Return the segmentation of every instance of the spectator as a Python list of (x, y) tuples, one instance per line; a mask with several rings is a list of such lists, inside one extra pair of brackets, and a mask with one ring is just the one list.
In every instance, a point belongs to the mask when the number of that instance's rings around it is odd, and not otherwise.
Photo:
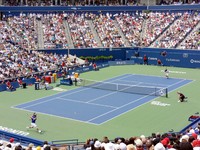
[(192, 143), (186, 142), (181, 142), (180, 145), (180, 150), (193, 150), (193, 148), (191, 144)]
[(6, 83), (7, 89), (11, 91), (15, 90), (14, 89), (14, 88), (11, 84), (10, 80), (9, 79)]
[(154, 150), (165, 150), (165, 148), (162, 143), (157, 143), (154, 148)]
[(98, 69), (97, 64), (94, 62), (93, 64), (93, 68), (96, 72)]
[(29, 143), (28, 148), (27, 146), (26, 150), (33, 150), (35, 147), (33, 143)]
[(154, 150), (154, 147), (151, 139), (147, 139), (146, 144), (146, 149), (149, 150)]
[(23, 83), (21, 79), (19, 78), (17, 78), (17, 81), (20, 87), (22, 88), (23, 84), (22, 86)]
[(148, 65), (148, 58), (146, 54), (143, 56), (143, 63), (144, 65)]
[(94, 149), (96, 150), (100, 150), (101, 148), (101, 142), (97, 140), (98, 141), (95, 141), (94, 145)]
[(157, 59), (157, 64), (158, 66), (162, 66), (163, 65), (160, 59)]

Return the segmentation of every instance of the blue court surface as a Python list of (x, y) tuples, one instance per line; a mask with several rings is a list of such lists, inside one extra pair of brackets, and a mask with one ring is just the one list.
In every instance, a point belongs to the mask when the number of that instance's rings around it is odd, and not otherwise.
[[(58, 94), (52, 96), (46, 97), (29, 102), (15, 106), (14, 107), (19, 109), (31, 111), (56, 116), (61, 118), (65, 118), (92, 124), (101, 124), (106, 122), (118, 116), (144, 104), (158, 97), (154, 95), (136, 94), (108, 90), (104, 90), (86, 87), (81, 87), (68, 91), (62, 92)], [(142, 75), (130, 74), (124, 74), (124, 75), (113, 78), (105, 81), (111, 83), (135, 86), (147, 86), (168, 88), (168, 92), (172, 91), (189, 83), (193, 81), (191, 80), (182, 79), (176, 78), (170, 78), (168, 79), (163, 77)]]

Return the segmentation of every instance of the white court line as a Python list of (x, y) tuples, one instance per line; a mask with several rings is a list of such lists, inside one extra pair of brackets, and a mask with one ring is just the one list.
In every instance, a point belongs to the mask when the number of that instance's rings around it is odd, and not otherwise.
[[(147, 96), (144, 96), (140, 98), (135, 101), (134, 101), (127, 103), (126, 104), (119, 107), (113, 110), (112, 110), (100, 115), (89, 120), (88, 121), (88, 122), (92, 122), (91, 121), (96, 119), (107, 114), (109, 114), (109, 113), (121, 108), (133, 103), (134, 103), (146, 97), (149, 97), (149, 95), (145, 95)], [(121, 115), (121, 114), (120, 113), (120, 115)]]
[[(149, 76), (161, 78), (166, 78), (163, 74), (163, 76), (152, 75), (138, 74), (131, 74), (134, 75), (144, 76), (148, 77)], [(179, 79), (183, 80), (187, 78), (181, 78), (171, 77), (171, 79)], [(192, 79), (188, 79), (186, 80), (190, 80)], [(170, 78), (170, 77), (169, 76), (169, 78)]]
[[(132, 111), (132, 110), (142, 106), (143, 105), (149, 102), (159, 98), (159, 96), (155, 98), (142, 104), (137, 106), (137, 107), (132, 108), (134, 109), (130, 109), (118, 115), (117, 115), (114, 117), (103, 122), (99, 124), (95, 124), (97, 125), (100, 125), (114, 119), (114, 118), (118, 118), (117, 117), (122, 115), (130, 111)], [(190, 83), (195, 81), (196, 80), (191, 80), (191, 82), (188, 82), (188, 83), (178, 87), (179, 88), (180, 88), (187, 85), (187, 84), (191, 84)], [(172, 92), (176, 90), (178, 89), (176, 88), (173, 90), (169, 92)], [(183, 79), (183, 81), (187, 80), (188, 79)], [(171, 86), (167, 87), (168, 88)], [(92, 122), (87, 122), (90, 123)], [(174, 85), (175, 85), (175, 84), (174, 83)]]
[[(112, 92), (104, 95), (96, 98), (89, 101), (87, 102), (92, 102), (96, 100), (100, 99), (104, 97), (106, 97), (110, 95), (112, 95), (119, 92), (124, 92), (122, 91), (117, 91), (119, 90)], [(141, 84), (139, 81), (138, 84), (133, 85), (135, 86), (130, 86), (133, 87)], [(122, 90), (124, 90), (130, 88), (129, 86), (126, 88)], [(113, 84), (115, 84), (114, 82)]]
[(74, 102), (81, 103), (94, 105), (107, 107), (112, 108), (118, 108), (113, 106), (107, 105), (98, 104), (94, 103), (90, 103), (81, 101), (78, 101), (71, 99), (57, 98), (58, 99), (65, 101), (69, 101)]
[[(100, 96), (96, 98), (92, 99), (86, 102), (89, 103), (95, 101), (102, 98), (106, 97), (110, 95), (112, 95), (118, 92), (119, 91), (114, 91), (116, 92), (113, 92), (106, 94), (102, 96)], [(101, 90), (101, 89), (100, 88), (100, 90)]]
[[(112, 112), (116, 110), (124, 107), (128, 105), (136, 102), (140, 100), (149, 96), (150, 95), (145, 95), (147, 96), (144, 96), (134, 101), (130, 102), (115, 109), (100, 115), (89, 120), (87, 121), (90, 122), (91, 122), (91, 121), (103, 116)], [(187, 79), (182, 79), (184, 80), (180, 80), (180, 81), (173, 84), (165, 88), (168, 88), (175, 85), (180, 83), (186, 80)], [(148, 100), (146, 103), (149, 102)], [(106, 122), (109, 121), (108, 119)], [(120, 114), (121, 115), (124, 113)], [(118, 114), (117, 116), (119, 116)]]
[(132, 81), (122, 80), (118, 80), (121, 81), (129, 83), (132, 82), (130, 83), (134, 83), (147, 84), (153, 86), (162, 86), (166, 87), (166, 84), (156, 84), (148, 82), (142, 82)]
[[(85, 89), (81, 88), (81, 90), (78, 90), (78, 88), (74, 88), (76, 89), (73, 89), (69, 91), (65, 91), (61, 92), (51, 95), (46, 96), (38, 99), (27, 102), (21, 103), (17, 105), (11, 106), (11, 108), (13, 108), (17, 106), (25, 104), (36, 101), (50, 97), (58, 95), (62, 95), (58, 97), (62, 97), (64, 95), (68, 95), (69, 93), (67, 92), (75, 91), (75, 93), (80, 92), (88, 89)], [(119, 80), (116, 78), (119, 78), (121, 76), (131, 76), (131, 74), (124, 74), (126, 75), (122, 75), (116, 76), (110, 79), (116, 79), (114, 80), (112, 81)], [(61, 94), (63, 93), (68, 93), (66, 94)], [(121, 77), (124, 78), (126, 77)]]
[[(99, 124), (94, 123), (87, 121), (82, 121), (78, 119), (79, 120), (75, 119), (69, 118), (56, 115), (54, 115), (47, 113), (37, 112), (37, 113), (46, 115), (59, 118), (64, 119), (75, 121), (79, 122), (86, 123), (94, 125), (100, 125), (114, 119), (114, 118), (118, 118), (117, 117), (122, 115), (130, 111), (132, 111), (132, 109), (130, 109), (118, 115), (115, 115), (117, 116), (110, 118), (112, 119), (107, 119), (107, 120)], [(15, 109), (21, 110), (22, 111), (26, 111), (27, 113), (27, 110), (26, 109), (13, 107)], [(149, 102), (150, 102), (150, 101), (146, 101), (148, 102), (142, 104), (138, 106), (133, 108), (134, 109), (140, 107), (145, 104)], [(186, 85), (191, 83), (192, 82), (188, 82), (188, 83), (178, 87), (179, 88), (180, 88)], [(159, 98), (159, 96), (155, 98), (151, 100), (151, 101), (154, 100)], [(35, 111), (28, 110), (28, 112), (35, 112)], [(171, 91), (169, 92), (172, 92), (176, 90), (177, 88)], [(180, 82), (182, 82), (188, 79), (182, 79), (184, 80)], [(174, 85), (178, 84), (176, 83), (172, 84)], [(195, 80), (192, 80), (193, 83)], [(144, 97), (146, 97), (145, 95)], [(115, 110), (117, 110), (116, 108)], [(112, 112), (111, 110), (110, 112)]]
[[(176, 71), (169, 70), (169, 73), (175, 73), (182, 74), (186, 74), (186, 72)], [(161, 72), (164, 72), (166, 70), (161, 70)]]
[[(83, 91), (90, 90), (87, 88), (82, 88), (82, 90), (75, 90), (75, 91), (70, 93), (64, 94), (55, 98), (51, 98), (40, 102), (34, 103), (34, 104), (23, 107), (22, 108), (26, 109), (27, 108), (41, 104), (47, 102), (52, 101), (57, 98), (61, 98), (65, 96), (70, 95)], [(127, 75), (124, 77), (122, 77), (122, 79), (128, 77), (126, 76), (130, 76), (132, 75)], [(34, 101), (36, 101), (41, 99), (45, 99), (47, 97), (43, 97), (45, 98), (41, 98)], [(29, 103), (30, 102), (28, 102), (20, 104), (21, 105)], [(112, 81), (118, 80), (119, 79), (116, 79)], [(14, 106), (10, 107), (13, 108), (13, 107)], [(51, 97), (51, 96), (47, 96), (50, 97)], [(51, 95), (53, 96), (55, 95)]]
[[(106, 121), (101, 123), (102, 124), (97, 124), (95, 125), (100, 125), (113, 119), (128, 112), (132, 110), (132, 109), (126, 111), (125, 112), (115, 116), (115, 117), (112, 118), (107, 120)], [(175, 88), (175, 89), (170, 91), (170, 93), (176, 90), (177, 90), (177, 89), (187, 85), (188, 84), (189, 84), (195, 81), (196, 80), (191, 80), (191, 82), (188, 82), (188, 83), (178, 87), (178, 88)], [(139, 107), (149, 102), (159, 98), (159, 96), (151, 100), (136, 107), (134, 107), (134, 109)], [(172, 86), (178, 84), (176, 83), (172, 85)], [(183, 79), (183, 81), (187, 80), (188, 79)], [(168, 87), (166, 88), (169, 88), (171, 86)], [(181, 82), (182, 82), (182, 81), (181, 80)], [(179, 83), (180, 83), (180, 82), (179, 81)], [(90, 123), (90, 122), (89, 121), (89, 123)]]
[[(82, 121), (78, 119), (78, 120), (70, 118), (60, 116), (56, 115), (54, 115), (47, 113), (38, 112), (38, 113), (46, 115), (55, 117), (63, 119), (68, 119), (73, 121), (77, 121), (79, 122), (91, 124), (96, 125), (100, 125), (114, 119), (115, 118), (124, 114), (132, 110), (133, 109), (130, 109), (120, 114), (115, 116), (116, 117), (112, 117), (111, 119), (106, 120), (106, 121), (99, 124), (94, 123), (86, 121)], [(36, 111), (33, 111), (21, 108), (11, 107), (12, 108), (24, 111), (34, 112)], [(140, 105), (136, 107), (134, 107), (134, 109), (139, 107), (149, 102), (151, 102), (149, 101), (147, 101), (147, 102)], [(184, 81), (184, 80), (188, 80), (187, 79), (183, 79), (183, 81), (178, 82), (171, 85), (172, 86)], [(188, 83), (178, 87), (179, 88), (180, 88), (186, 85), (192, 83), (190, 82)], [(155, 98), (150, 101), (154, 100), (160, 97), (157, 97)], [(178, 88), (175, 89), (171, 91), (170, 92), (174, 91)], [(134, 75), (132, 74), (126, 74), (129, 75)], [(193, 83), (195, 80), (192, 80)], [(41, 99), (45, 98), (43, 97), (44, 98), (39, 98)], [(60, 94), (62, 93), (57, 93)], [(51, 96), (46, 96), (49, 97)], [(123, 107), (126, 105), (122, 106)], [(114, 77), (116, 78), (118, 77)], [(117, 80), (119, 79), (115, 79)], [(113, 81), (115, 81), (114, 79)], [(55, 95), (57, 95), (56, 93)], [(54, 96), (53, 94), (52, 96)], [(144, 97), (146, 97), (145, 95)], [(37, 100), (39, 100), (38, 98)], [(27, 101), (26, 103), (28, 103)], [(117, 110), (116, 108), (115, 110)], [(93, 119), (94, 121), (94, 118)]]
[[(36, 112), (38, 113), (51, 116), (64, 119), (67, 119), (80, 122), (84, 123), (88, 123), (90, 124), (97, 125), (95, 124), (90, 122), (84, 121), (79, 120), (70, 118), (64, 117), (57, 115), (53, 115), (48, 113)], [(20, 110), (28, 112), (34, 112), (36, 111), (32, 111), (25, 108), (28, 108), (28, 106), (26, 107), (18, 108), (14, 106), (11, 106), (11, 108)], [(131, 76), (131, 74), (126, 74), (124, 75), (120, 75), (113, 78), (113, 79), (116, 78), (116, 79), (112, 81), (118, 80), (118, 77), (123, 76), (125, 76), (120, 78), (126, 78), (127, 76)], [(73, 93), (81, 92), (79, 91), (89, 90), (87, 89), (78, 90), (78, 92), (77, 89), (73, 89), (73, 90), (77, 90), (74, 92)], [(36, 100), (30, 101), (32, 102), (35, 101), (49, 97), (52, 97), (50, 96), (45, 96), (47, 97), (40, 98)], [(51, 95), (53, 96), (61, 94), (66, 92), (70, 92), (69, 91), (65, 91), (57, 94)], [(31, 102), (27, 102), (25, 103), (20, 104), (20, 105), (29, 103)], [(62, 98), (63, 94), (62, 96), (56, 97), (57, 98)], [(47, 101), (51, 101), (55, 98), (52, 98), (52, 100), (50, 99)], [(65, 94), (63, 95), (68, 95), (68, 94), (70, 95), (71, 93)], [(45, 102), (47, 102), (46, 100)]]
[[(69, 118), (60, 116), (59, 115), (55, 115), (47, 113), (37, 112), (39, 114), (47, 115), (52, 117), (56, 117), (57, 118), (70, 120), (79, 122), (91, 124), (96, 125), (98, 125), (90, 122), (82, 121), (78, 119)], [(37, 111), (33, 111), (21, 108), (12, 107), (10, 108), (16, 109), (21, 111), (25, 111), (28, 112), (26, 111), (31, 112), (35, 112)]]
[[(63, 96), (63, 95), (67, 95), (71, 94), (71, 93), (67, 93), (70, 91), (63, 91), (65, 92), (62, 92), (52, 95), (47, 96), (34, 100), (27, 102), (26, 102), (13, 106), (10, 107), (15, 107), (21, 105), (29, 103), (40, 100), (45, 99), (49, 97), (56, 96), (56, 95), (60, 95), (62, 96), (57, 96), (59, 97)], [(87, 89), (80, 89), (82, 90), (77, 90), (74, 92), (73, 91), (72, 94), (79, 92), (86, 90)], [(72, 91), (76, 90), (75, 89), (70, 90)], [(66, 93), (68, 94), (64, 94), (62, 95), (62, 93)], [(54, 99), (55, 98), (52, 98), (48, 100)], [(22, 108), (27, 108), (25, 107), (24, 107)]]
[[(56, 97), (45, 100), (40, 102), (34, 103), (34, 104), (23, 107), (21, 108), (27, 108), (38, 105), (44, 103), (51, 101), (52, 101), (58, 98), (62, 98), (64, 96), (71, 95), (79, 92), (89, 90), (85, 88), (81, 90), (80, 90), (70, 93), (66, 94)], [(25, 102), (24, 104), (26, 104)], [(50, 97), (51, 97), (51, 96), (50, 95)], [(42, 99), (42, 98), (41, 97), (41, 99)], [(44, 99), (45, 99), (45, 98), (44, 97)], [(28, 101), (28, 103), (29, 103), (29, 102)], [(20, 105), (21, 105), (21, 104), (20, 103)]]

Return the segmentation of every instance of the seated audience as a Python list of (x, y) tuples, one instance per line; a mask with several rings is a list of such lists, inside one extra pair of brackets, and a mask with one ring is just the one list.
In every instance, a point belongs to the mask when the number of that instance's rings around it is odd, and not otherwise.
[(15, 89), (12, 85), (10, 80), (9, 79), (6, 83), (7, 89), (11, 91), (15, 90)]

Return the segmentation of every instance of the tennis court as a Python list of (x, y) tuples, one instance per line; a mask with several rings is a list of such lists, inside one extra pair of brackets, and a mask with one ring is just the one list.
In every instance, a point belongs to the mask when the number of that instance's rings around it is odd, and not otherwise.
[(150, 101), (161, 96), (165, 97), (166, 94), (164, 89), (166, 89), (170, 92), (192, 82), (192, 80), (185, 79), (179, 78), (170, 78), (168, 79), (163, 77), (135, 74), (124, 74), (109, 79), (99, 83), (94, 81), (94, 83), (89, 83), (96, 86), (101, 84), (102, 87), (98, 88), (93, 87), (89, 86), (85, 87), (82, 86), (78, 88), (71, 90), (59, 93), (55, 95), (42, 98), (18, 105), (13, 107), (18, 109), (37, 112), (43, 114), (54, 116), (61, 118), (65, 118), (82, 122), (87, 123), (99, 125), (109, 121), (113, 119)]

